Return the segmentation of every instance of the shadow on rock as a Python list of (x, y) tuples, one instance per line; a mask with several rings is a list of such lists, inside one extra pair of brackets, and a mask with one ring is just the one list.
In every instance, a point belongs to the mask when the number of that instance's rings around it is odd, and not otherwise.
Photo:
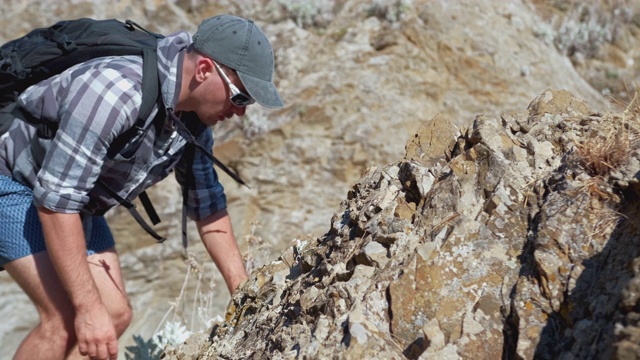
[[(598, 243), (601, 236), (598, 232), (610, 234), (601, 250), (584, 260), (571, 258), (572, 253), (569, 249), (564, 255), (568, 256), (571, 266), (567, 277), (561, 281), (563, 289), (562, 301), (556, 305), (551, 300), (548, 305), (555, 310), (549, 312), (546, 324), (542, 330), (534, 355), (535, 359), (637, 359), (640, 355), (639, 337), (640, 301), (640, 257), (640, 198), (637, 193), (627, 190), (622, 196), (619, 213), (606, 215), (607, 212), (595, 212), (605, 215), (592, 227), (593, 233), (583, 233), (573, 238), (573, 242), (588, 253), (598, 249)], [(548, 252), (543, 241), (535, 244), (534, 257), (537, 275), (543, 293), (550, 282), (549, 273), (545, 271), (544, 258)], [(606, 231), (610, 223), (615, 223), (612, 231)], [(571, 228), (574, 224), (567, 222), (564, 227)]]

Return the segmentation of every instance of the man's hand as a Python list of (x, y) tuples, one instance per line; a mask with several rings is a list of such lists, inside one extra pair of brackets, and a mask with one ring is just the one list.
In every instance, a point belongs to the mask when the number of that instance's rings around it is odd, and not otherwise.
[(89, 308), (77, 310), (75, 320), (75, 327), (78, 349), (81, 355), (88, 356), (92, 359), (117, 360), (118, 346), (117, 334), (111, 318), (105, 307), (101, 304)]

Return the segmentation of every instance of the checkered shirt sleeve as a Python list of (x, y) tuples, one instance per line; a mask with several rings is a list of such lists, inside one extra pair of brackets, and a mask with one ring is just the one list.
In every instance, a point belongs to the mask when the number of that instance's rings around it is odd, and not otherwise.
[(108, 147), (118, 134), (132, 126), (137, 116), (141, 101), (140, 89), (141, 75), (139, 71), (142, 61), (140, 57), (125, 57), (126, 61), (109, 62), (97, 60), (92, 62), (91, 66), (81, 65), (82, 73), (69, 72), (70, 76), (60, 76), (36, 84), (23, 93), (19, 99), (20, 104), (26, 108), (40, 110), (34, 116), (60, 123), (59, 127), (45, 156), (34, 185), (34, 204), (57, 212), (68, 213), (78, 213), (89, 200), (88, 193), (93, 187), (100, 173)]
[[(187, 171), (188, 162), (185, 158), (177, 164), (175, 174), (178, 182), (183, 188), (187, 186), (186, 196), (187, 214), (189, 218), (196, 221), (204, 218), (226, 208), (226, 197), (223, 186), (220, 182), (217, 173), (214, 168), (211, 159), (203, 153), (201, 149), (196, 149), (194, 155), (193, 166), (191, 171)], [(213, 145), (213, 137), (211, 128), (206, 128), (196, 140), (205, 149), (212, 149)]]

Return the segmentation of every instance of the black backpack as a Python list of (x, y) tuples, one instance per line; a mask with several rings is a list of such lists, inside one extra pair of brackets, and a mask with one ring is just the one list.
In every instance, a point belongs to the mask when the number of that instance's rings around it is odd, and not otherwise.
[[(74, 65), (98, 57), (123, 55), (138, 55), (143, 57), (144, 68), (143, 73), (142, 105), (138, 121), (145, 121), (158, 100), (157, 53), (156, 55), (157, 40), (164, 36), (145, 30), (130, 20), (123, 22), (114, 19), (98, 20), (83, 18), (74, 20), (61, 21), (49, 27), (36, 29), (24, 36), (0, 46), (0, 108), (4, 114), (14, 110), (14, 103), (18, 95), (28, 87), (61, 72)], [(12, 117), (0, 114), (0, 134), (6, 132), (10, 126)], [(56, 129), (49, 129), (36, 122), (42, 136), (50, 136)]]
[[(123, 22), (114, 19), (100, 20), (81, 18), (81, 19), (61, 21), (49, 27), (35, 29), (24, 36), (6, 43), (0, 47), (0, 135), (7, 132), (15, 118), (14, 113), (21, 112), (22, 118), (38, 128), (38, 136), (45, 138), (53, 137), (57, 128), (56, 123), (45, 123), (40, 119), (34, 119), (15, 105), (18, 95), (30, 86), (57, 74), (72, 66), (91, 59), (107, 56), (139, 55), (143, 57), (142, 102), (138, 117), (134, 126), (119, 137), (109, 149), (110, 154), (117, 152), (142, 128), (150, 126), (146, 121), (155, 105), (159, 104), (160, 110), (152, 123), (165, 120), (164, 106), (159, 89), (157, 62), (157, 41), (164, 36), (146, 30), (131, 20)], [(121, 197), (104, 183), (98, 182), (108, 193), (122, 205), (126, 207), (140, 225), (159, 242), (165, 240), (153, 230), (138, 213), (133, 203)], [(144, 191), (139, 197), (150, 219), (154, 225), (161, 222), (146, 193)], [(205, 149), (201, 149), (212, 159), (215, 164), (241, 184), (246, 185), (237, 174), (229, 169)], [(199, 147), (192, 137), (190, 153)], [(183, 237), (186, 237), (185, 231), (183, 223)]]

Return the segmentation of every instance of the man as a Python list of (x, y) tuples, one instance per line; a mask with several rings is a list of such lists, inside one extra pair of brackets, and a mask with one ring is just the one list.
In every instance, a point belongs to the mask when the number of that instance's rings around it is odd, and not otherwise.
[[(114, 241), (102, 214), (117, 203), (97, 182), (105, 183), (120, 196), (131, 199), (175, 170), (178, 181), (188, 188), (187, 210), (190, 217), (195, 220), (204, 245), (223, 276), (229, 291), (233, 292), (247, 277), (226, 209), (226, 199), (211, 162), (199, 149), (188, 162), (183, 155), (189, 137), (194, 137), (204, 149), (212, 149), (213, 141), (209, 126), (236, 115), (243, 116), (247, 106), (255, 102), (270, 108), (281, 108), (283, 103), (273, 83), (274, 61), (272, 48), (264, 34), (252, 21), (228, 15), (203, 20), (192, 40), (185, 31), (174, 34), (158, 41), (158, 64), (161, 93), (168, 117), (162, 126), (151, 126), (113, 156), (106, 155), (110, 146), (118, 136), (133, 126), (141, 103), (142, 58), (135, 56), (108, 57), (86, 61), (27, 89), (19, 96), (18, 104), (31, 116), (56, 122), (59, 128), (50, 140), (37, 137), (34, 129), (22, 121), (15, 121), (8, 133), (0, 141), (0, 263), (23, 289), (37, 308), (41, 322), (25, 339), (15, 355), (15, 359), (59, 359), (86, 356), (97, 359), (116, 359), (119, 338), (130, 323), (131, 311), (125, 291)], [(154, 118), (159, 108), (153, 111), (149, 119)]]

